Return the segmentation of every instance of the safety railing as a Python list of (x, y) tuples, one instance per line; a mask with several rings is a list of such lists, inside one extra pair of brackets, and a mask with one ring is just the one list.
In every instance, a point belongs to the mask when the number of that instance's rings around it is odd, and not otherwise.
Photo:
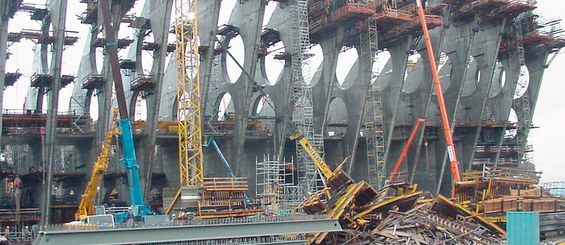
[(45, 231), (61, 231), (65, 230), (69, 231), (76, 230), (104, 230), (115, 229), (138, 228), (167, 227), (194, 226), (215, 226), (228, 225), (249, 224), (272, 223), (297, 222), (328, 220), (327, 216), (323, 214), (315, 215), (289, 214), (291, 215), (269, 216), (263, 216), (240, 218), (216, 219), (203, 219), (181, 220), (173, 220), (160, 223), (146, 223), (142, 222), (124, 223), (116, 223), (112, 225), (106, 225), (94, 226), (85, 224), (83, 225), (67, 225), (61, 224), (46, 226)]

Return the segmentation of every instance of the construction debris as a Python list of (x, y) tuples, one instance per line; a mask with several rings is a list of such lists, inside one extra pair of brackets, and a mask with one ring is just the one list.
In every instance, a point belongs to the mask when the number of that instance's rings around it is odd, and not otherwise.
[[(384, 189), (376, 197), (362, 205), (358, 202), (346, 202), (359, 198), (354, 191), (344, 191), (350, 195), (344, 195), (333, 204), (335, 197), (327, 201), (322, 201), (318, 198), (315, 198), (317, 205), (313, 205), (313, 199), (308, 199), (302, 207), (325, 207), (316, 211), (309, 209), (304, 211), (309, 212), (325, 213), (338, 219), (346, 231), (327, 234), (316, 234), (310, 239), (310, 243), (321, 244), (500, 244), (506, 232), (495, 224), (440, 195), (433, 199), (428, 193), (417, 192), (415, 187), (405, 183), (395, 185), (396, 195), (389, 197), (384, 196)], [(349, 187), (356, 189), (357, 183)], [(340, 215), (336, 214), (335, 210), (340, 210)]]

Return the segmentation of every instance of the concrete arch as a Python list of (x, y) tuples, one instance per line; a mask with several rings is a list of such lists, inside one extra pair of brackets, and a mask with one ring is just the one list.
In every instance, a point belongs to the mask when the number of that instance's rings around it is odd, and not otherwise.
[(328, 136), (333, 136), (342, 137), (346, 135), (349, 122), (349, 113), (345, 103), (343, 99), (339, 97), (333, 97), (329, 105), (329, 108), (327, 118), (327, 129), (326, 131)]
[(130, 108), (129, 112), (129, 116), (132, 121), (137, 121), (141, 120), (145, 121), (147, 117), (147, 102), (145, 98), (143, 96), (143, 91), (133, 91), (129, 107)]
[(270, 106), (277, 107), (276, 106), (271, 99), (269, 95), (265, 96), (257, 94), (259, 95), (255, 97), (255, 98), (252, 104), (251, 111), (251, 115), (254, 116), (273, 116), (274, 114), (275, 108), (270, 108), (272, 107)]
[(226, 115), (231, 114), (235, 114), (236, 113), (234, 107), (233, 96), (228, 92), (224, 92), (219, 94), (215, 100), (214, 107), (216, 112), (217, 110), (217, 115), (219, 120), (227, 120)]
[(386, 50), (385, 50), (378, 54), (378, 63), (373, 64), (373, 71), (378, 71), (378, 77), (374, 79), (376, 80), (373, 82), (377, 82), (380, 86), (380, 88), (384, 90), (388, 87), (393, 71), (392, 58), (390, 51)]
[(405, 78), (404, 84), (402, 88), (402, 92), (406, 94), (411, 94), (417, 91), (425, 79), (424, 78), (425, 62), (422, 62), (420, 55), (417, 53), (409, 56), (408, 61)]
[(255, 99), (252, 106), (251, 116), (260, 117), (259, 121), (261, 122), (261, 129), (259, 130), (263, 130), (266, 132), (274, 132), (275, 128), (276, 120), (265, 120), (262, 118), (276, 118), (276, 108), (272, 108), (277, 106), (275, 104), (272, 100), (269, 95), (263, 96), (258, 94)]

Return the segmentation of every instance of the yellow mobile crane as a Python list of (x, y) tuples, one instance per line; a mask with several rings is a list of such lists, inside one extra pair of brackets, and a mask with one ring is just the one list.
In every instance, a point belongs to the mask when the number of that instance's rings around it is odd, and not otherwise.
[[(324, 186), (324, 190), (309, 197), (301, 206), (305, 213), (310, 214), (314, 214), (325, 213), (330, 218), (335, 219), (339, 219), (343, 226), (347, 226), (353, 228), (358, 225), (353, 220), (342, 217), (352, 208), (365, 206), (377, 198), (378, 194), (376, 190), (370, 185), (364, 181), (355, 183), (353, 179), (346, 173), (341, 168), (347, 159), (345, 159), (333, 172), (320, 155), (316, 149), (303, 134), (301, 130), (296, 130), (294, 134), (289, 138), (297, 141), (312, 160), (317, 170), (321, 172), (325, 180)], [(310, 243), (321, 244), (329, 233), (324, 233), (318, 233), (309, 239)], [(327, 195), (327, 201), (321, 201), (323, 193)]]
[(91, 178), (86, 187), (84, 194), (81, 195), (81, 201), (78, 209), (75, 214), (75, 220), (85, 220), (88, 215), (94, 214), (94, 205), (93, 200), (94, 196), (98, 193), (98, 189), (102, 176), (108, 167), (108, 163), (110, 159), (110, 152), (112, 140), (113, 137), (119, 134), (119, 131), (116, 126), (117, 122), (118, 109), (115, 109), (113, 113), (113, 119), (110, 127), (106, 133), (104, 142), (103, 142), (101, 151), (96, 161), (93, 166), (92, 174)]

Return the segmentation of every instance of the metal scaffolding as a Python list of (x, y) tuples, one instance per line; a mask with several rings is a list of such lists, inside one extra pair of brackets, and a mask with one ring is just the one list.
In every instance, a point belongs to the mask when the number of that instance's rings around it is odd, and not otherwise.
[(378, 67), (375, 71), (373, 64), (377, 63), (378, 40), (377, 31), (377, 20), (375, 16), (367, 18), (367, 33), (366, 38), (369, 40), (361, 40), (362, 49), (362, 53), (365, 57), (369, 57), (370, 61), (365, 66), (365, 73), (370, 76), (363, 80), (367, 89), (364, 117), (365, 122), (364, 125), (366, 135), (368, 175), (368, 182), (377, 188), (384, 187), (386, 179), (385, 152), (384, 127), (382, 111), (381, 90), (376, 81), (378, 74)]
[[(293, 39), (292, 72), (294, 81), (293, 100), (295, 107), (295, 111), (293, 121), (299, 131), (300, 129), (322, 156), (323, 156), (324, 143), (322, 134), (315, 131), (313, 121), (312, 89), (306, 82), (311, 76), (308, 58), (309, 44), (308, 5), (308, 0), (297, 0), (293, 7), (293, 12), (295, 16), (297, 35), (293, 35)], [(305, 196), (315, 192), (321, 188), (321, 178), (316, 170), (312, 161), (297, 142), (296, 147), (298, 162), (298, 183), (303, 189)]]
[(271, 211), (286, 210), (297, 207), (300, 204), (301, 198), (300, 192), (296, 191), (298, 187), (295, 185), (294, 172), (293, 174), (294, 165), (293, 161), (288, 162), (283, 158), (283, 162), (279, 162), (277, 156), (265, 155), (260, 163), (256, 158), (256, 196), (266, 201), (271, 206), (267, 209)]
[[(528, 89), (527, 91), (519, 98), (514, 101), (514, 106), (518, 119), (518, 124), (516, 138), (516, 143), (518, 147), (518, 161), (522, 164), (531, 164), (531, 156), (527, 153), (531, 152), (531, 147), (528, 147), (527, 140), (532, 122), (531, 119), (530, 106), (530, 102), (528, 94)], [(522, 22), (520, 18), (513, 23), (515, 33), (510, 44), (516, 46), (511, 48), (515, 48), (519, 62), (522, 68), (520, 72), (520, 76), (524, 75), (522, 72), (525, 66), (525, 62), (524, 51)], [(527, 87), (529, 84), (520, 84), (517, 86)]]

